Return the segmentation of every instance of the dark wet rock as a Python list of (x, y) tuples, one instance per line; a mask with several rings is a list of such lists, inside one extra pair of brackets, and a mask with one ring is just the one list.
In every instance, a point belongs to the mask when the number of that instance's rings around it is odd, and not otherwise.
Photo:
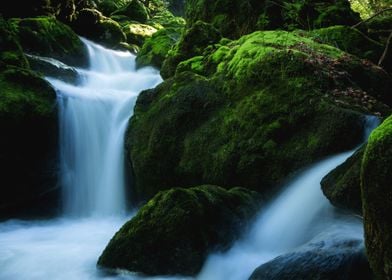
[(248, 223), (256, 213), (260, 206), (261, 200), (259, 195), (255, 192), (241, 188), (235, 188), (228, 190), (215, 186), (204, 185), (188, 189), (179, 188), (161, 192), (140, 209), (137, 215), (123, 226), (115, 235), (109, 243), (99, 259), (98, 264), (103, 267), (114, 269), (119, 268), (143, 273), (149, 275), (195, 275), (201, 268), (209, 252), (214, 251), (225, 251), (234, 242), (247, 227)]

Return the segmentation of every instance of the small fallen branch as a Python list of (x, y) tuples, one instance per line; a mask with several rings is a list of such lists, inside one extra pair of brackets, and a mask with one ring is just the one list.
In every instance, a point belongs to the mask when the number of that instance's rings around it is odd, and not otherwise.
[(381, 66), (388, 52), (389, 47), (391, 39), (392, 39), (392, 32), (391, 32), (387, 40), (385, 48), (383, 53), (378, 63), (378, 66)]

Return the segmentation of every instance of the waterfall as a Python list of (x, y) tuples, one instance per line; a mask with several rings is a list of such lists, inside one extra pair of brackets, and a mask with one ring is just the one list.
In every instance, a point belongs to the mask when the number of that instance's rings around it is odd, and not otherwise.
[(90, 66), (89, 70), (77, 69), (80, 79), (80, 84), (72, 85), (59, 80), (49, 79), (52, 85), (56, 88), (58, 95), (60, 130), (60, 178), (63, 189), (64, 211), (66, 215), (78, 216), (101, 215), (112, 215), (125, 212), (126, 207), (125, 192), (124, 147), (124, 136), (128, 121), (132, 113), (134, 104), (138, 94), (143, 89), (153, 87), (162, 81), (157, 71), (151, 68), (136, 71), (135, 56), (127, 52), (109, 50), (83, 39), (88, 51)]
[[(248, 234), (234, 245), (228, 252), (221, 254), (214, 254), (210, 256), (201, 272), (197, 278), (204, 280), (222, 279), (229, 280), (239, 280), (247, 279), (256, 267), (268, 261), (301, 245), (322, 233), (326, 236), (352, 236), (363, 236), (361, 222), (348, 218), (336, 217), (333, 213), (333, 208), (321, 191), (320, 182), (323, 177), (354, 153), (357, 148), (328, 158), (303, 171), (286, 186), (281, 194), (266, 207), (262, 209)], [(373, 130), (379, 125), (379, 119), (368, 115), (365, 120), (364, 133), (364, 142)]]

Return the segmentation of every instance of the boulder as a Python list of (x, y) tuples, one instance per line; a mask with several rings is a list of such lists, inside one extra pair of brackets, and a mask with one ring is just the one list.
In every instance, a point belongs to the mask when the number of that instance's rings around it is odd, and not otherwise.
[(392, 215), (391, 217), (392, 205), (391, 201), (392, 193), (392, 182), (391, 178), (392, 170), (392, 117), (389, 117), (376, 129), (373, 132), (370, 137), (363, 157), (361, 175), (361, 185), (364, 221), (366, 246), (367, 253), (371, 267), (378, 279), (392, 279)]
[(71, 28), (51, 17), (36, 17), (38, 18), (12, 19), (11, 22), (14, 28), (21, 46), (24, 52), (31, 54), (55, 58), (69, 65), (80, 66), (86, 66), (88, 61), (86, 48), (77, 35), (73, 32)]
[(11, 66), (0, 72), (0, 126), (2, 133), (0, 140), (0, 175), (2, 179), (0, 190), (0, 217), (10, 217), (25, 210), (28, 214), (33, 214), (35, 210), (42, 209), (46, 215), (58, 207), (57, 164), (57, 123), (56, 96), (55, 92), (47, 82), (29, 70)]
[(206, 47), (219, 42), (221, 38), (220, 32), (214, 27), (210, 24), (200, 21), (198, 21), (190, 28), (185, 31), (178, 42), (172, 50), (168, 54), (167, 58), (162, 65), (161, 74), (163, 78), (167, 78), (173, 76), (177, 66), (180, 62), (198, 55), (201, 55)]
[(204, 185), (188, 189), (179, 188), (161, 192), (140, 209), (136, 216), (124, 225), (111, 240), (98, 260), (98, 266), (114, 269), (126, 269), (132, 271), (141, 272), (148, 275), (195, 275), (201, 268), (208, 254), (212, 251), (222, 251), (228, 249), (246, 228), (248, 223), (256, 213), (260, 206), (260, 197), (257, 193), (241, 188), (235, 188), (228, 190), (215, 186)]
[(126, 16), (130, 19), (141, 23), (145, 23), (149, 18), (148, 10), (142, 2), (138, 0), (130, 0), (129, 3), (113, 13), (111, 14), (114, 15), (122, 15)]
[(321, 186), (324, 194), (334, 206), (352, 211), (360, 215), (362, 214), (361, 190), (360, 187), (360, 174), (362, 158), (364, 153), (365, 145), (353, 155), (344, 162), (344, 163), (337, 167), (323, 178), (321, 182)]
[(151, 36), (151, 38), (147, 38), (140, 51), (137, 56), (136, 60), (138, 67), (149, 66), (154, 66), (160, 68), (163, 62), (166, 58), (170, 50), (176, 43), (180, 37), (180, 30), (173, 28), (165, 28), (158, 31)]
[(104, 45), (110, 48), (114, 48), (119, 46), (121, 42), (126, 42), (126, 36), (122, 30), (121, 26), (115, 21), (102, 15), (99, 11), (92, 9), (82, 9), (79, 13), (77, 19), (74, 21), (73, 26), (77, 33), (91, 40)]
[(262, 280), (266, 279), (273, 280), (290, 280), (294, 279), (309, 280), (354, 280), (358, 279), (369, 280), (373, 279), (371, 271), (366, 256), (362, 239), (351, 239), (347, 238), (338, 240), (322, 240), (314, 241), (290, 253), (285, 254), (274, 259), (258, 267), (252, 274), (249, 279), (252, 280)]
[(134, 44), (140, 46), (142, 46), (145, 41), (148, 38), (152, 38), (153, 34), (157, 32), (157, 29), (149, 25), (137, 23), (131, 23), (122, 28), (126, 36), (128, 44)]
[(390, 101), (389, 87), (392, 79), (380, 68), (356, 58), (338, 49), (314, 41), (296, 34), (283, 31), (259, 31), (243, 37), (238, 41), (222, 40), (205, 48), (189, 43), (191, 53), (202, 53), (179, 63), (173, 76), (154, 89), (145, 91), (139, 95), (126, 137), (127, 158), (133, 168), (136, 194), (143, 198), (150, 198), (164, 188), (212, 184), (224, 187), (241, 186), (265, 193), (276, 191), (278, 186), (296, 171), (328, 155), (353, 148), (361, 141), (364, 122), (361, 112), (387, 114), (391, 111), (384, 103)]
[(384, 45), (370, 38), (360, 31), (354, 28), (348, 26), (338, 25), (330, 27), (319, 29), (314, 30), (309, 33), (312, 38), (322, 43), (331, 45), (351, 54), (355, 55), (358, 57), (370, 60), (374, 63), (378, 63), (384, 49)]

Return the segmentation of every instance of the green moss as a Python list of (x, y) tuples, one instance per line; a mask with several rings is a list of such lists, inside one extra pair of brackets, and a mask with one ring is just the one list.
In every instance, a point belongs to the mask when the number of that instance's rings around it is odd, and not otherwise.
[[(192, 185), (213, 184), (228, 187), (239, 185), (267, 193), (280, 184), (293, 172), (325, 156), (352, 148), (361, 140), (363, 119), (351, 104), (358, 104), (362, 111), (368, 112), (366, 108), (373, 101), (379, 104), (388, 99), (391, 80), (383, 71), (330, 46), (321, 44), (295, 34), (282, 31), (254, 32), (236, 41), (220, 42), (203, 50), (203, 55), (197, 55), (180, 63), (174, 76), (155, 89), (144, 92), (139, 96), (127, 135), (128, 159), (133, 165), (136, 191), (140, 197), (151, 197), (161, 188)], [(391, 111), (384, 105), (386, 114)], [(146, 170), (155, 170), (153, 175)]]
[(7, 21), (0, 17), (0, 65), (1, 68), (7, 65), (10, 65), (22, 67), (28, 67), (28, 62), (18, 41), (15, 31), (11, 25)]
[(108, 47), (113, 48), (119, 47), (121, 43), (126, 41), (126, 36), (122, 30), (121, 26), (115, 21), (110, 18), (104, 17), (99, 11), (92, 9), (82, 9), (79, 13), (77, 20), (73, 24), (76, 31), (81, 35), (86, 37), (91, 40), (95, 41)]
[(176, 71), (178, 72), (191, 71), (195, 73), (203, 75), (204, 71), (203, 61), (204, 57), (202, 56), (196, 56), (192, 58), (182, 62), (179, 64)]
[(54, 105), (55, 93), (48, 83), (44, 81), (38, 76), (31, 71), (20, 68), (13, 67), (7, 69), (1, 73), (0, 78), (1, 83), (0, 110), (1, 116), (6, 116), (12, 118), (24, 117), (27, 114), (32, 114), (38, 116), (51, 115), (54, 109)]
[(195, 275), (201, 268), (210, 251), (225, 251), (237, 239), (258, 209), (261, 201), (258, 194), (242, 188), (234, 188), (228, 191), (216, 186), (205, 185), (187, 189), (177, 188), (159, 193), (144, 206), (140, 210), (136, 216), (122, 227), (114, 236), (99, 259), (98, 264), (108, 268), (120, 268), (144, 273), (148, 275)]
[(190, 28), (185, 31), (181, 37), (177, 45), (168, 53), (168, 57), (164, 62), (162, 66), (161, 73), (162, 77), (167, 78), (173, 76), (175, 72), (177, 65), (182, 61), (186, 60), (195, 56), (202, 55), (207, 47), (220, 41), (221, 35), (218, 30), (211, 25), (201, 21), (198, 21)]
[(149, 25), (136, 23), (132, 23), (123, 27), (123, 30), (127, 38), (127, 42), (130, 44), (135, 44), (140, 46), (143, 45), (144, 41), (148, 38), (152, 37), (152, 35), (158, 31), (154, 28)]
[(131, 0), (130, 2), (123, 7), (113, 13), (112, 15), (124, 15), (131, 19), (132, 20), (137, 21), (141, 23), (145, 23), (148, 19), (149, 17), (147, 9), (141, 1), (137, 0)]
[(390, 214), (392, 210), (391, 204), (392, 190), (391, 180), (392, 168), (392, 117), (389, 117), (371, 134), (362, 163), (361, 180), (361, 184), (363, 208), (366, 246), (367, 253), (371, 267), (376, 276), (376, 279), (390, 279), (392, 276), (392, 238), (391, 234), (392, 228), (392, 217)]
[(8, 66), (0, 72), (0, 124), (2, 136), (0, 140), (0, 175), (3, 181), (0, 187), (0, 216), (9, 218), (14, 210), (28, 209), (27, 213), (32, 213), (36, 207), (53, 206), (55, 199), (44, 202), (39, 199), (52, 192), (56, 187), (55, 156), (57, 148), (57, 134), (56, 97), (55, 92), (45, 80), (28, 70), (17, 67)]
[(361, 58), (369, 59), (375, 63), (377, 63), (383, 51), (383, 45), (371, 39), (356, 29), (346, 26), (333, 26), (326, 28), (320, 29), (310, 32), (310, 36), (314, 39), (322, 43), (331, 45), (344, 51), (352, 54), (357, 56)]
[(68, 64), (75, 65), (85, 65), (87, 61), (87, 56), (85, 48), (78, 36), (67, 26), (53, 18), (49, 17), (36, 17), (38, 18), (14, 19), (13, 18), (12, 23), (15, 29), (20, 43), (24, 51), (33, 54), (51, 57), (58, 59)]
[(138, 55), (136, 60), (139, 67), (151, 65), (160, 68), (169, 51), (178, 40), (179, 40), (180, 34), (178, 29), (169, 28), (165, 28), (160, 30), (152, 35), (152, 37), (147, 39), (144, 44)]
[(366, 146), (364, 146), (342, 164), (337, 167), (322, 179), (321, 184), (324, 195), (328, 198), (333, 205), (340, 208), (349, 210), (361, 215), (362, 213), (361, 191), (360, 186), (360, 173), (363, 154)]

